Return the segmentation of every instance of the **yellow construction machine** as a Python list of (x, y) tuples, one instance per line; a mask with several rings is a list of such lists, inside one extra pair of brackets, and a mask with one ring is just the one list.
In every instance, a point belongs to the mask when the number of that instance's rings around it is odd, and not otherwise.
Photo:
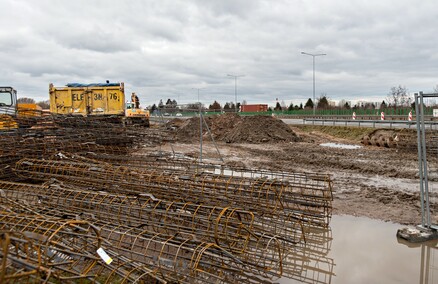
[(27, 128), (32, 126), (36, 123), (36, 119), (42, 116), (42, 111), (41, 107), (34, 103), (17, 103), (17, 91), (12, 87), (0, 87), (0, 130), (13, 130), (19, 128)]
[(17, 92), (14, 88), (10, 87), (0, 87), (0, 130), (4, 131), (5, 130), (18, 129), (18, 124), (14, 119), (17, 115)]
[(131, 124), (138, 124), (143, 125), (147, 127), (149, 127), (149, 111), (140, 108), (139, 100), (138, 96), (134, 93), (132, 93), (131, 100), (132, 101), (127, 101), (125, 107), (125, 119), (126, 123)]

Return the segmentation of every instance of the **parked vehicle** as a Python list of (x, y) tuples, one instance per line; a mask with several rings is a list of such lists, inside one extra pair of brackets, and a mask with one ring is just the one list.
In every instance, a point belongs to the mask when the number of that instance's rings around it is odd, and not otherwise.
[(121, 121), (128, 124), (140, 124), (149, 127), (149, 111), (145, 110), (141, 110), (138, 106), (139, 104), (138, 97), (133, 94), (135, 100), (131, 98), (131, 102), (125, 103), (124, 83), (108, 83), (86, 84), (76, 83), (68, 84), (64, 87), (56, 87), (52, 84), (49, 85), (50, 107), (51, 114), (66, 114), (88, 116), (116, 116), (120, 117)]

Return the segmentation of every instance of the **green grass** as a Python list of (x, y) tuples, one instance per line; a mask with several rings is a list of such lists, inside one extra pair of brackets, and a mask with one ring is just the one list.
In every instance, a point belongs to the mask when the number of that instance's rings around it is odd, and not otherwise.
[(304, 132), (318, 132), (326, 134), (334, 137), (339, 138), (356, 141), (360, 141), (363, 136), (368, 134), (376, 130), (375, 128), (350, 127), (340, 126), (327, 126), (305, 125), (293, 125), (298, 128)]

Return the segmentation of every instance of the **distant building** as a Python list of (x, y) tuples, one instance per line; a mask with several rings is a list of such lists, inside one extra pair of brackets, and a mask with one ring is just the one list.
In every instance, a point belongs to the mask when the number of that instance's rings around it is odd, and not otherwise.
[(266, 104), (249, 104), (245, 105), (242, 105), (241, 108), (241, 112), (266, 112), (268, 109), (268, 105)]
[(381, 105), (381, 103), (377, 102), (373, 102), (361, 100), (359, 100), (356, 105), (360, 108), (371, 108), (371, 107), (375, 109), (379, 109)]

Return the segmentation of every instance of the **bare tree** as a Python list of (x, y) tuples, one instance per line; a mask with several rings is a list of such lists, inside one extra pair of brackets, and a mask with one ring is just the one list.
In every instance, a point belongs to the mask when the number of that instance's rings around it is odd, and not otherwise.
[(188, 111), (198, 111), (200, 107), (202, 109), (203, 109), (203, 105), (198, 103), (190, 103), (186, 105), (185, 108)]
[(35, 104), (35, 100), (31, 98), (23, 97), (22, 98), (18, 98), (17, 101), (17, 103), (30, 104)]
[(344, 99), (340, 100), (338, 103), (338, 107), (342, 108), (346, 105), (347, 101)]
[(394, 108), (406, 106), (409, 106), (412, 99), (410, 95), (409, 95), (406, 87), (402, 87), (400, 84), (398, 87), (392, 87), (390, 92), (387, 97), (387, 100), (390, 106)]
[(50, 107), (50, 101), (48, 100), (44, 100), (46, 101), (41, 101), (36, 104), (38, 105), (43, 109), (49, 109)]
[(283, 99), (280, 104), (282, 110), (283, 110), (287, 109), (287, 106), (285, 102), (284, 101)]
[(434, 92), (437, 93), (438, 93), (438, 83), (434, 88)]
[(338, 107), (342, 109), (350, 109), (352, 104), (351, 105), (351, 101), (348, 101), (344, 99), (340, 100), (338, 103)]

